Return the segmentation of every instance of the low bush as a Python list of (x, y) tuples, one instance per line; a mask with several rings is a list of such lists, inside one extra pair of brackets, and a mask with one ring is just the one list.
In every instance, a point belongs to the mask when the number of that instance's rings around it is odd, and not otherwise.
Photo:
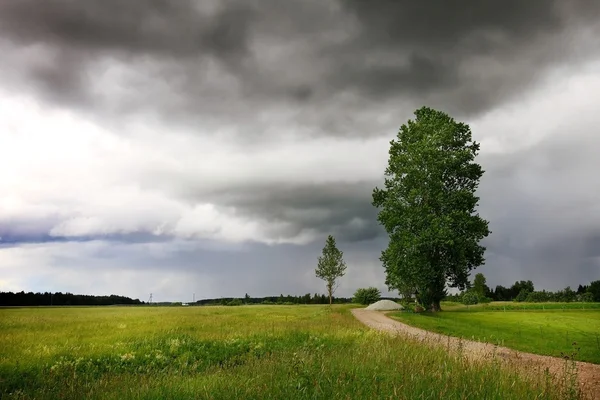
[(468, 291), (463, 294), (462, 299), (462, 303), (466, 305), (474, 305), (479, 303), (479, 298), (478, 294), (472, 291)]
[(587, 292), (580, 295), (580, 301), (583, 302), (589, 303), (594, 302), (594, 297), (592, 293), (588, 292)]
[(541, 291), (535, 291), (528, 294), (525, 300), (527, 302), (537, 303), (538, 302), (545, 302), (550, 301), (550, 299), (547, 292)]
[(361, 288), (356, 291), (353, 298), (353, 302), (364, 305), (368, 305), (376, 302), (380, 300), (381, 296), (380, 290), (374, 287), (367, 288)]
[(530, 291), (526, 289), (522, 289), (519, 293), (514, 300), (516, 302), (524, 302), (528, 299), (527, 298), (531, 292)]

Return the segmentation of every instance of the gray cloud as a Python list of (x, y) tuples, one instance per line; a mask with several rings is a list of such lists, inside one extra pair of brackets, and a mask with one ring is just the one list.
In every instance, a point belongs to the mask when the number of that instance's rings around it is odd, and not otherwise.
[[(314, 135), (379, 135), (395, 126), (378, 122), (373, 109), (364, 105), (371, 100), (381, 113), (392, 113), (398, 121), (406, 118), (407, 112), (424, 101), (462, 116), (477, 115), (519, 94), (525, 86), (534, 85), (548, 67), (573, 60), (575, 48), (571, 43), (585, 27), (592, 27), (600, 7), (596, 2), (581, 0), (566, 5), (559, 1), (445, 2), (432, 8), (427, 2), (395, 1), (368, 2), (262, 1), (193, 2), (141, 1), (126, 4), (115, 1), (51, 1), (40, 9), (32, 1), (4, 2), (0, 5), (0, 31), (8, 44), (4, 69), (10, 69), (36, 91), (43, 93), (48, 99), (114, 118), (151, 112), (171, 124), (197, 125), (200, 120), (206, 131), (229, 125), (243, 137), (265, 136), (274, 127), (280, 136), (291, 129)], [(576, 49), (581, 53), (591, 45), (579, 40)], [(33, 46), (39, 50), (24, 54), (24, 48)], [(112, 70), (117, 63), (122, 70), (120, 75)]]
[[(364, 53), (353, 51), (355, 45), (348, 45), (348, 58), (339, 76), (342, 81), (354, 81), (359, 89), (375, 97), (396, 96), (403, 93), (437, 103), (447, 109), (464, 115), (484, 111), (520, 91), (523, 85), (529, 85), (543, 68), (559, 57), (557, 53), (564, 45), (556, 35), (573, 28), (573, 16), (578, 20), (591, 10), (579, 8), (570, 14), (559, 8), (558, 2), (538, 1), (522, 2), (515, 0), (499, 3), (474, 1), (447, 1), (433, 6), (428, 2), (394, 1), (381, 2), (376, 8), (372, 3), (353, 1), (346, 2), (361, 22), (360, 46), (383, 58), (365, 57)], [(478, 69), (476, 75), (468, 72), (471, 63), (484, 63), (488, 65), (487, 70)], [(540, 50), (541, 40), (553, 40), (552, 46), (545, 46)]]
[(487, 170), (481, 185), (481, 214), (489, 220), (492, 233), (485, 241), (487, 248), (487, 265), (481, 268), (493, 285), (513, 283), (516, 279), (531, 279), (541, 288), (560, 289), (568, 285), (574, 286), (598, 279), (600, 271), (600, 253), (598, 245), (600, 221), (598, 210), (600, 196), (593, 183), (596, 179), (597, 159), (593, 154), (600, 144), (600, 139), (591, 131), (571, 126), (570, 137), (560, 136), (550, 136), (534, 146), (509, 154), (488, 155), (481, 158), (481, 162)]
[[(81, 244), (63, 243), (22, 246), (31, 254), (41, 253), (41, 260), (21, 266), (18, 275), (26, 283), (20, 288), (27, 290), (84, 292), (96, 294), (121, 293), (147, 300), (149, 293), (153, 293), (155, 301), (190, 301), (194, 292), (197, 299), (220, 297), (242, 297), (246, 292), (253, 296), (277, 296), (281, 293), (286, 294), (324, 293), (324, 283), (313, 275), (324, 240), (308, 246), (283, 245), (277, 246), (250, 244), (237, 249), (223, 249), (213, 243), (200, 241), (146, 244), (115, 244), (98, 241)], [(378, 242), (366, 242), (357, 246), (340, 246), (348, 265), (347, 275), (340, 281), (340, 287), (336, 293), (340, 296), (351, 296), (358, 287), (373, 285), (388, 293), (383, 282), (383, 272), (371, 259), (371, 250)], [(6, 264), (11, 265), (8, 257)]]
[(154, 54), (158, 56), (187, 58), (196, 56), (203, 52), (226, 58), (232, 54), (244, 54), (247, 49), (247, 27), (252, 18), (252, 13), (241, 3), (231, 4), (229, 8), (208, 12), (202, 8), (211, 3), (185, 0), (175, 3), (159, 0), (125, 3), (117, 1), (86, 1), (82, 2), (53, 0), (48, 2), (44, 8), (35, 7), (35, 1), (13, 2), (2, 2), (3, 29), (15, 42), (26, 43), (42, 42), (59, 47), (100, 53), (113, 51), (125, 54)]
[(292, 238), (305, 229), (314, 230), (322, 234), (333, 234), (344, 242), (370, 240), (385, 234), (376, 222), (376, 210), (371, 205), (371, 193), (377, 182), (372, 181), (349, 183), (336, 182), (317, 184), (286, 184), (259, 185), (231, 188), (206, 194), (203, 198), (215, 201), (216, 203), (235, 207), (240, 213), (249, 218), (271, 222), (285, 222), (291, 224), (290, 228), (272, 233)]

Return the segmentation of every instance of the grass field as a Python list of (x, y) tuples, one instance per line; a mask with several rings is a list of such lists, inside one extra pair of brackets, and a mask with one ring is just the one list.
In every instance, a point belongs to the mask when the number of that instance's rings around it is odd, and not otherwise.
[(527, 380), (516, 371), (504, 369), (498, 363), (470, 364), (463, 358), (450, 356), (442, 349), (425, 349), (422, 344), (370, 331), (354, 319), (347, 306), (244, 306), (240, 307), (192, 307), (170, 308), (148, 307), (42, 308), (0, 309), (0, 397), (9, 399), (50, 398), (77, 399), (111, 398), (116, 399), (138, 398), (283, 399), (353, 399), (390, 398), (413, 399), (481, 399), (567, 398), (574, 387), (559, 389), (543, 376), (533, 381)]
[(600, 310), (600, 303), (585, 303), (581, 302), (565, 303), (552, 302), (534, 303), (523, 303), (508, 301), (499, 301), (497, 302), (485, 303), (469, 306), (454, 302), (442, 302), (442, 306), (443, 310), (457, 311), (461, 312), (484, 311), (518, 311), (539, 310), (543, 311), (548, 310), (560, 310), (564, 311), (571, 310)]
[(572, 356), (574, 353), (576, 359), (600, 364), (600, 309), (595, 305), (587, 304), (587, 309), (581, 309), (583, 304), (562, 304), (558, 303), (538, 304), (527, 304), (495, 303), (468, 307), (450, 303), (443, 306), (444, 312), (415, 314), (407, 313), (395, 313), (393, 317), (408, 324), (439, 333), (492, 343), (532, 353), (560, 357), (564, 355)]

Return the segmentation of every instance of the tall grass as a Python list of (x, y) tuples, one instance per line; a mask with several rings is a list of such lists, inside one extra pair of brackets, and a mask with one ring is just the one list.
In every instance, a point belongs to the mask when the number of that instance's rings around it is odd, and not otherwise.
[(0, 398), (18, 399), (145, 398), (151, 399), (188, 398), (224, 399), (345, 399), (370, 398), (433, 399), (519, 399), (530, 398), (561, 399), (578, 396), (551, 384), (543, 377), (525, 377), (494, 362), (472, 363), (437, 348), (430, 348), (420, 343), (371, 331), (352, 318), (348, 306), (277, 306), (246, 306), (233, 308), (218, 307), (170, 308), (101, 308), (0, 310)]

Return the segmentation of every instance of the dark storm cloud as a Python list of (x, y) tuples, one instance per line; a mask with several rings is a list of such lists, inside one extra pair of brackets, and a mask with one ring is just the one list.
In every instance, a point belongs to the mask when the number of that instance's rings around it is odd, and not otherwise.
[(282, 184), (237, 186), (219, 190), (202, 190), (202, 188), (192, 189), (193, 185), (181, 184), (185, 189), (179, 190), (178, 195), (192, 202), (210, 201), (223, 206), (235, 207), (237, 213), (253, 220), (266, 221), (272, 223), (283, 222), (288, 225), (284, 228), (277, 228), (268, 234), (276, 237), (293, 238), (297, 236), (304, 230), (313, 230), (323, 235), (334, 234), (338, 240), (345, 242), (356, 242), (374, 239), (385, 234), (378, 224), (376, 218), (376, 210), (371, 204), (371, 192), (378, 182), (372, 181), (347, 183), (341, 182), (331, 182), (319, 184)]
[[(357, 0), (344, 3), (355, 13), (361, 24), (361, 33), (357, 39), (360, 47), (369, 48), (374, 57), (364, 57), (365, 53), (355, 51), (357, 44), (349, 45), (348, 57), (338, 77), (345, 82), (356, 82), (357, 87), (369, 95), (377, 97), (394, 96), (400, 93), (432, 100), (451, 111), (463, 114), (482, 111), (494, 105), (508, 95), (518, 92), (519, 87), (530, 82), (544, 65), (553, 59), (558, 48), (552, 48), (544, 54), (527, 54), (540, 36), (549, 39), (555, 34), (567, 29), (568, 16), (560, 14), (556, 1), (537, 0), (524, 2), (517, 0), (499, 2), (470, 0), (436, 2), (392, 1), (381, 1), (376, 6), (371, 2)], [(477, 71), (480, 76), (465, 74), (465, 67), (477, 57), (490, 58), (496, 71)], [(393, 55), (404, 57), (404, 63), (393, 59)], [(377, 54), (384, 55), (377, 61)], [(523, 61), (528, 68), (522, 68)], [(532, 68), (536, 62), (539, 68)], [(484, 85), (484, 91), (477, 86)], [(583, 13), (588, 10), (577, 9)]]
[(65, 216), (55, 216), (42, 218), (36, 217), (28, 217), (12, 218), (8, 220), (0, 221), (0, 247), (12, 247), (27, 243), (79, 242), (85, 242), (99, 240), (111, 242), (141, 243), (164, 242), (174, 239), (168, 235), (156, 235), (142, 229), (129, 233), (117, 233), (86, 235), (66, 236), (53, 233), (53, 228), (66, 220)]
[(202, 9), (201, 3), (187, 0), (172, 2), (161, 0), (126, 2), (113, 0), (95, 1), (76, 1), (50, 0), (42, 8), (34, 1), (25, 0), (17, 2), (3, 2), (0, 6), (3, 30), (13, 40), (20, 43), (45, 43), (63, 48), (78, 49), (84, 51), (135, 53), (184, 58), (196, 56), (201, 52), (226, 57), (233, 54), (240, 55), (246, 52), (247, 28), (253, 14), (241, 3), (232, 3), (230, 7), (208, 14)]
[[(81, 101), (91, 102), (90, 107), (96, 106), (90, 88), (91, 83), (101, 71), (94, 69), (94, 65), (104, 58), (115, 58), (127, 61), (136, 58), (146, 59), (151, 63), (173, 61), (177, 63), (190, 63), (203, 57), (216, 57), (224, 64), (236, 65), (243, 57), (247, 50), (247, 28), (252, 19), (251, 13), (240, 3), (207, 15), (196, 2), (188, 1), (169, 2), (160, 0), (133, 2), (107, 1), (56, 1), (46, 2), (42, 8), (35, 1), (7, 2), (0, 4), (0, 30), (6, 38), (21, 46), (39, 45), (47, 50), (38, 57), (51, 56), (40, 65), (33, 60), (30, 65), (12, 66), (29, 69), (27, 78), (37, 83), (51, 99), (79, 105)], [(175, 85), (173, 75), (179, 71), (172, 65), (169, 84)], [(139, 104), (143, 109), (152, 105)], [(124, 99), (112, 98), (117, 103)], [(156, 70), (148, 72), (156, 76)]]
[[(91, 0), (79, 1), (49, 0), (40, 8), (33, 0), (0, 3), (0, 33), (11, 44), (4, 66), (53, 101), (86, 109), (93, 114), (151, 112), (172, 123), (191, 124), (203, 121), (205, 127), (245, 124), (245, 134), (259, 135), (275, 123), (270, 117), (290, 108), (294, 111), (279, 124), (293, 130), (299, 124), (310, 133), (324, 135), (362, 135), (379, 134), (390, 125), (379, 127), (373, 124), (373, 111), (364, 107), (366, 101), (377, 102), (380, 112), (386, 109), (405, 117), (408, 110), (398, 110), (398, 106), (413, 107), (425, 102), (464, 115), (479, 113), (511, 98), (542, 75), (545, 68), (569, 57), (569, 39), (580, 29), (592, 23), (600, 8), (597, 2), (583, 0), (568, 2), (534, 0), (497, 2), (459, 1), (431, 2), (397, 1), (286, 1), (169, 2), (160, 0), (128, 2)], [(119, 60), (136, 72), (113, 82), (120, 90), (108, 87), (94, 88), (94, 82), (106, 75), (110, 61)], [(41, 53), (23, 55), (24, 48), (38, 45)], [(585, 49), (588, 44), (579, 42), (578, 49)]]

